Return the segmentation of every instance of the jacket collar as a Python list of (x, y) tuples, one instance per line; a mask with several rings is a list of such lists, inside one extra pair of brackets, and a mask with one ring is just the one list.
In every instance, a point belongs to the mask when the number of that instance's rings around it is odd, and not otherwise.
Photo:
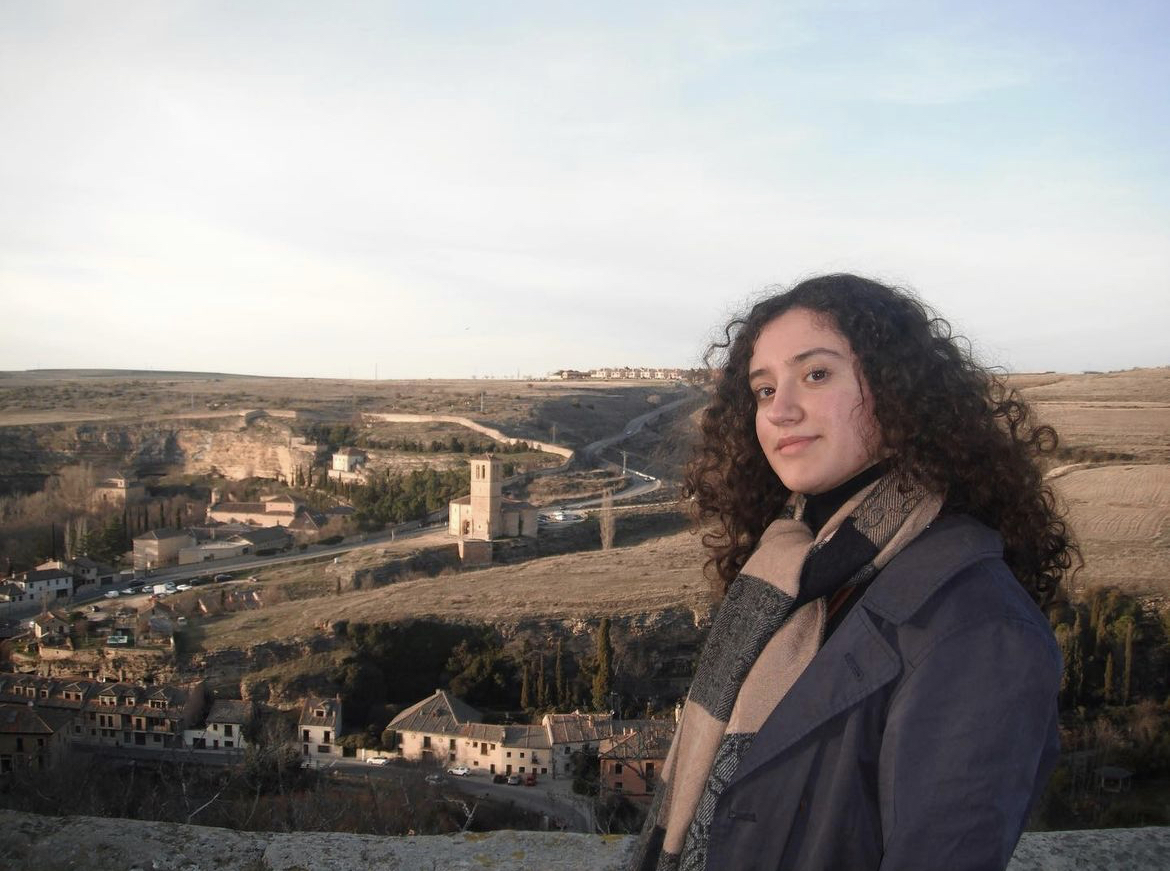
[(971, 565), (990, 558), (1001, 558), (1003, 554), (1002, 541), (998, 533), (966, 515), (942, 516), (928, 527), (914, 542), (895, 557), (879, 574), (880, 582), (875, 582), (857, 605), (893, 624), (903, 624), (932, 596), (953, 577)]

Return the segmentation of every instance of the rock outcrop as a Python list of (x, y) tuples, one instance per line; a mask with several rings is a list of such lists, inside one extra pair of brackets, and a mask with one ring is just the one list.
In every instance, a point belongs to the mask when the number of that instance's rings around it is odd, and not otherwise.
[[(385, 837), (337, 833), (254, 833), (196, 826), (89, 817), (45, 817), (12, 811), (0, 811), (0, 856), (5, 867), (58, 871), (83, 868), (92, 871), (195, 871), (228, 868), (244, 871), (327, 871), (331, 869), (400, 869), (414, 871), (485, 871), (489, 869), (538, 869), (549, 871), (616, 871), (622, 868), (635, 842), (632, 837), (517, 831), (414, 837)], [(1115, 871), (1152, 871), (1165, 868), (1170, 857), (1170, 828), (1145, 828), (1025, 834), (1009, 866), (1009, 871)]]

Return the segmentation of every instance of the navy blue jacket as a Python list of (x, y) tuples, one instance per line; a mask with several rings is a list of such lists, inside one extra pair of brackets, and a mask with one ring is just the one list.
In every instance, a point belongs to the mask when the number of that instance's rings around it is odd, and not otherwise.
[(1049, 624), (1004, 563), (999, 535), (967, 516), (940, 517), (880, 573), (759, 731), (718, 803), (710, 836), (708, 870), (784, 869), (849, 871), (930, 869), (1000, 871), (1006, 867), (1029, 814), (1055, 764), (1059, 750), (1057, 699), (1062, 670), (1060, 653)]

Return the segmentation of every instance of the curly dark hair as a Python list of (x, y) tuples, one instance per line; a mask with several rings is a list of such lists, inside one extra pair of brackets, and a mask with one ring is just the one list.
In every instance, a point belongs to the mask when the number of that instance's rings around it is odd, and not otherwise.
[(756, 303), (746, 316), (733, 319), (707, 353), (707, 362), (725, 350), (712, 398), (702, 416), (700, 441), (685, 472), (683, 497), (694, 499), (700, 522), (716, 520), (717, 530), (703, 535), (717, 599), (746, 562), (768, 524), (780, 514), (791, 494), (771, 469), (756, 437), (755, 422), (757, 403), (749, 385), (749, 364), (757, 337), (770, 321), (791, 309), (804, 309), (825, 316), (851, 346), (869, 390), (891, 473), (947, 495), (943, 512), (965, 512), (1000, 532), (1005, 543), (1005, 561), (1031, 596), (1043, 606), (1052, 600), (1066, 571), (1080, 558), (1037, 461), (1040, 455), (1056, 449), (1057, 437), (1051, 426), (1031, 424), (1029, 406), (1001, 377), (976, 363), (966, 342), (954, 336), (950, 326), (909, 292), (848, 273), (814, 277)]

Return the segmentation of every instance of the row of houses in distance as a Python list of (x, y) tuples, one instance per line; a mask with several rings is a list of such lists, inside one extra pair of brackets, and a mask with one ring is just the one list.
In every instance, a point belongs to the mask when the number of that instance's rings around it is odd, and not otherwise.
[(677, 368), (630, 367), (605, 367), (589, 370), (561, 369), (549, 374), (549, 380), (662, 380), (673, 381), (694, 379), (697, 370)]
[(56, 766), (74, 744), (170, 750), (241, 750), (246, 746), (244, 730), (252, 715), (250, 704), (236, 700), (209, 700), (202, 681), (186, 685), (162, 684), (151, 686), (119, 682), (105, 682), (79, 677), (53, 677), (0, 673), (0, 775), (22, 769), (43, 770)]

